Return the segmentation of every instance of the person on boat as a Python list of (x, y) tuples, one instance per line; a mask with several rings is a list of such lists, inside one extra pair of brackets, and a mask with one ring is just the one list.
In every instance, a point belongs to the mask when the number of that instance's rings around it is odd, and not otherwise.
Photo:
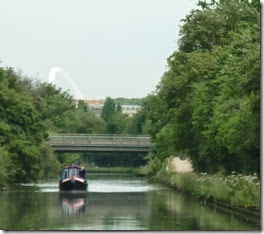
[(83, 166), (81, 164), (81, 169), (79, 171), (79, 177), (84, 178), (85, 180), (85, 176), (86, 172)]
[(69, 167), (65, 164), (64, 163), (63, 169), (61, 171), (61, 179), (64, 179), (64, 169), (68, 168)]

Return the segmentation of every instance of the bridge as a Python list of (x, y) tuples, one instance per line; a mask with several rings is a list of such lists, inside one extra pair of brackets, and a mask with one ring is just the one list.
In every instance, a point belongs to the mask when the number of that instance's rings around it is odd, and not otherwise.
[(49, 136), (49, 143), (53, 148), (57, 152), (148, 152), (153, 145), (151, 142), (150, 137), (146, 135), (106, 135), (84, 134), (53, 134)]

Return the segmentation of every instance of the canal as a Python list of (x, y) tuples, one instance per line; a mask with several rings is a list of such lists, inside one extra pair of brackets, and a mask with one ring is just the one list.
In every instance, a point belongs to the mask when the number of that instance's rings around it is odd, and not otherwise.
[(83, 192), (59, 192), (57, 180), (52, 180), (36, 183), (28, 183), (16, 185), (0, 193), (0, 229), (5, 230), (260, 230), (258, 227), (230, 214), (223, 213), (214, 208), (190, 197), (182, 195), (176, 191), (169, 188), (147, 182), (146, 178), (138, 177), (128, 174), (88, 174), (88, 178), (89, 184), (87, 193)]

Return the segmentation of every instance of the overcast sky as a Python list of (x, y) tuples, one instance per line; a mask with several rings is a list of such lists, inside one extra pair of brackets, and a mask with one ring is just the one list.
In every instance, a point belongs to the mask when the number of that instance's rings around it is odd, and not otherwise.
[(3, 66), (11, 66), (30, 76), (36, 76), (42, 81), (48, 81), (49, 71), (54, 67), (58, 67), (65, 71), (86, 98), (104, 98), (108, 96), (115, 97), (142, 98), (154, 90), (166, 68), (166, 60), (177, 48), (177, 44), (180, 22), (190, 10), (196, 8), (196, 0), (0, 0), (0, 28), (1, 32), (0, 57)]

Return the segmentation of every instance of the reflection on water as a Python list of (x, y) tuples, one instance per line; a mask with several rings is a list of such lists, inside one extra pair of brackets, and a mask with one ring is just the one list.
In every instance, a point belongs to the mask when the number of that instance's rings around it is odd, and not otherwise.
[[(127, 174), (120, 174), (116, 173), (109, 177), (109, 174), (92, 174), (88, 175), (89, 180), (88, 189), (89, 192), (108, 193), (135, 192), (146, 192), (158, 189), (159, 187), (152, 185), (147, 183), (145, 179), (141, 177), (135, 177), (131, 180), (131, 175)], [(113, 179), (113, 175), (114, 177), (116, 179)]]
[(213, 208), (201, 205), (200, 202), (169, 189), (155, 185), (150, 184), (143, 178), (139, 178), (129, 175), (119, 174), (112, 174), (102, 175), (89, 175), (89, 183), (88, 192), (59, 192), (57, 180), (36, 184), (22, 184), (0, 194), (0, 229), (11, 230), (259, 230), (259, 227), (245, 222), (231, 215), (224, 214)]
[(60, 201), (62, 213), (64, 215), (73, 216), (77, 216), (81, 215), (85, 212), (86, 204), (86, 193), (76, 192), (78, 193), (65, 192), (61, 192), (60, 195)]

